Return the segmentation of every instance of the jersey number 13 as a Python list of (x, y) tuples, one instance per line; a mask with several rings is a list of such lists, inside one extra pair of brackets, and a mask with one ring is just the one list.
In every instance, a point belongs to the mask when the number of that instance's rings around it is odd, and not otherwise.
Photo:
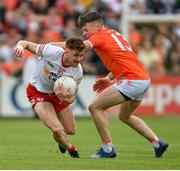
[[(115, 34), (111, 34), (112, 37), (115, 41), (121, 50), (124, 51), (129, 50), (127, 51), (132, 51), (132, 49), (129, 43), (124, 36), (123, 37), (120, 33), (116, 32)], [(123, 45), (119, 38), (117, 37), (122, 37), (122, 38), (126, 43), (128, 45)]]

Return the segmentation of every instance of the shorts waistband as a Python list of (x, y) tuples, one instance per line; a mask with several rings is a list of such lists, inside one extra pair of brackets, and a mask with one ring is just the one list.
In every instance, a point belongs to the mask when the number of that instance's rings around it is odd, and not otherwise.
[(52, 93), (47, 93), (41, 92), (38, 90), (37, 90), (35, 86), (29, 83), (28, 86), (29, 87), (32, 89), (37, 91), (43, 94), (45, 94), (51, 96), (56, 96), (54, 92)]

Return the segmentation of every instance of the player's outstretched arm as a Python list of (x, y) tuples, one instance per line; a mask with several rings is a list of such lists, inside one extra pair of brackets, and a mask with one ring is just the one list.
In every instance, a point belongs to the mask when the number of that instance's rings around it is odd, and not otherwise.
[[(48, 43), (48, 44), (60, 47), (65, 49), (66, 43), (67, 42), (52, 42)], [(86, 47), (86, 49), (88, 49), (92, 48), (92, 44), (87, 40), (83, 41)]]
[(19, 59), (21, 59), (24, 51), (26, 49), (35, 54), (36, 54), (36, 49), (38, 45), (38, 44), (31, 42), (23, 40), (20, 40), (17, 44), (13, 52), (13, 56)]
[(114, 75), (110, 72), (105, 78), (109, 81), (112, 81), (114, 79)]
[(93, 86), (93, 90), (98, 93), (99, 93), (105, 89), (106, 88), (110, 86), (111, 85), (114, 78), (113, 74), (110, 72), (106, 77), (100, 78), (97, 80), (95, 82)]

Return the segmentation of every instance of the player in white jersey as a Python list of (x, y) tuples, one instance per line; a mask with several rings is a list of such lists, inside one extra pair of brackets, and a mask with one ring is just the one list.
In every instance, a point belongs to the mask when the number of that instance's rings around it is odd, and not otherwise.
[(27, 94), (28, 98), (31, 103), (33, 108), (43, 123), (52, 131), (54, 139), (58, 143), (60, 151), (64, 153), (68, 150), (71, 157), (80, 158), (77, 149), (73, 146), (71, 144), (67, 137), (67, 134), (71, 134), (71, 135), (75, 133), (75, 122), (72, 111), (69, 106), (75, 99), (76, 95), (70, 96), (65, 90), (61, 84), (58, 88), (53, 91), (54, 82), (60, 77), (64, 75), (71, 76), (77, 83), (79, 85), (83, 76), (83, 72), (82, 67), (80, 63), (84, 55), (85, 46), (82, 40), (78, 38), (71, 38), (66, 41), (66, 45), (65, 49), (55, 46), (48, 44), (38, 44), (31, 42), (22, 40), (18, 42), (15, 49), (13, 53), (16, 58), (22, 58), (24, 49), (26, 49), (38, 56), (38, 60), (35, 72), (31, 76), (27, 90)]

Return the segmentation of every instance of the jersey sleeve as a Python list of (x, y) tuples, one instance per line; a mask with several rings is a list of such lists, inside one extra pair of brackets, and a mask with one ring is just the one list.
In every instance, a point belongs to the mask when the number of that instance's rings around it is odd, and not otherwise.
[(92, 36), (88, 39), (91, 44), (93, 48), (98, 47), (100, 47), (104, 45), (104, 38), (101, 36), (96, 34)]
[(50, 59), (57, 58), (59, 55), (60, 54), (64, 51), (61, 47), (54, 46), (49, 44), (40, 44), (37, 46), (36, 53), (37, 55), (42, 57), (46, 59)]

